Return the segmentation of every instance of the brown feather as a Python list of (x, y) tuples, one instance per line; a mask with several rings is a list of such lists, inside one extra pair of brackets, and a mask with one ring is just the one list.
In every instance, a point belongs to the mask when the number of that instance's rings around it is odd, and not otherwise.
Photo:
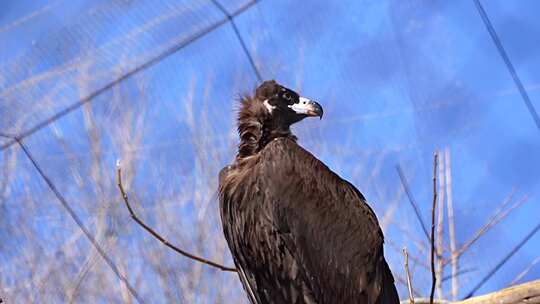
[(252, 303), (399, 303), (392, 275), (383, 255), (383, 235), (374, 212), (367, 204), (362, 194), (350, 183), (342, 179), (314, 156), (298, 145), (288, 126), (275, 126), (275, 120), (264, 106), (261, 99), (271, 93), (258, 90), (253, 98), (244, 98), (239, 116), (238, 130), (240, 137), (239, 151), (235, 163), (220, 171), (220, 209), (224, 232), (236, 265), (240, 270), (240, 278)]

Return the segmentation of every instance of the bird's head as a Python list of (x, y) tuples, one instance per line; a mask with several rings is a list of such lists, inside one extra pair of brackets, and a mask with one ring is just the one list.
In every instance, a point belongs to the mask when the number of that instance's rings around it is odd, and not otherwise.
[(256, 153), (266, 146), (266, 144), (274, 139), (284, 137), (296, 140), (295, 136), (291, 134), (290, 129), (291, 125), (307, 117), (323, 117), (323, 109), (318, 103), (309, 99), (299, 96), (299, 94), (285, 87), (280, 85), (273, 80), (263, 82), (255, 91), (255, 95), (251, 97), (247, 96), (242, 98), (241, 107), (238, 118), (238, 130), (241, 142), (240, 143), (237, 158), (247, 157)]
[(270, 80), (262, 83), (255, 91), (255, 102), (260, 102), (264, 106), (267, 116), (274, 126), (280, 128), (288, 128), (293, 124), (307, 117), (320, 117), (322, 120), (323, 112), (321, 105), (314, 101), (304, 97), (302, 97), (294, 91), (279, 84), (275, 80)]

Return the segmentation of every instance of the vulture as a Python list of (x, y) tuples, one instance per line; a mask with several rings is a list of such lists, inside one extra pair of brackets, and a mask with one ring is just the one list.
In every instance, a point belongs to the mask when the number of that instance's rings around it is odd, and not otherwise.
[(393, 276), (383, 254), (383, 235), (376, 216), (364, 197), (351, 183), (341, 178), (313, 155), (298, 144), (290, 129), (291, 125), (307, 117), (323, 117), (323, 110), (320, 104), (304, 97), (270, 79), (257, 87), (253, 96), (242, 97), (238, 118), (238, 130), (240, 141), (234, 163), (222, 169), (219, 175), (219, 196), (220, 212), (224, 233), (241, 281), (251, 303), (255, 304), (278, 303), (318, 303), (322, 304), (339, 303), (399, 303)]

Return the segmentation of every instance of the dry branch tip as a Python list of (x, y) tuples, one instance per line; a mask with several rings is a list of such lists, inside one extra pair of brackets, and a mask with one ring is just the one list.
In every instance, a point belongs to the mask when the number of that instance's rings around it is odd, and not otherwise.
[(431, 244), (431, 263), (432, 283), (430, 295), (430, 304), (433, 304), (433, 301), (436, 283), (435, 262), (435, 212), (437, 197), (437, 179), (438, 157), (438, 153), (436, 152), (434, 153), (433, 172), (433, 195), (431, 215), (431, 236), (430, 240)]
[(223, 271), (235, 272), (238, 271), (234, 268), (225, 266), (220, 264), (192, 254), (174, 245), (167, 240), (140, 219), (138, 217), (134, 212), (130, 204), (128, 196), (124, 189), (121, 174), (122, 174), (121, 169), (117, 161), (117, 181), (118, 187), (124, 202), (132, 219), (140, 226), (158, 240), (166, 246), (178, 253), (188, 258), (196, 261), (219, 269)]
[(406, 274), (407, 284), (407, 286), (409, 294), (409, 302), (410, 304), (414, 304), (415, 303), (413, 293), (414, 293), (412, 285), (412, 281), (410, 275), (408, 261), (408, 253), (406, 248), (403, 248), (402, 251), (403, 251), (404, 259), (404, 266)]

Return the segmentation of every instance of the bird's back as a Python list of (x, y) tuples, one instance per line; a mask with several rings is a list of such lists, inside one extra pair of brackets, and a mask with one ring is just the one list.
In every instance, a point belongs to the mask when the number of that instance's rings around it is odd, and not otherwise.
[(272, 141), (257, 155), (224, 169), (220, 175), (220, 205), (224, 231), (245, 288), (254, 303), (399, 303), (392, 276), (383, 255), (383, 237), (375, 215), (359, 191), (290, 139), (283, 138)]

